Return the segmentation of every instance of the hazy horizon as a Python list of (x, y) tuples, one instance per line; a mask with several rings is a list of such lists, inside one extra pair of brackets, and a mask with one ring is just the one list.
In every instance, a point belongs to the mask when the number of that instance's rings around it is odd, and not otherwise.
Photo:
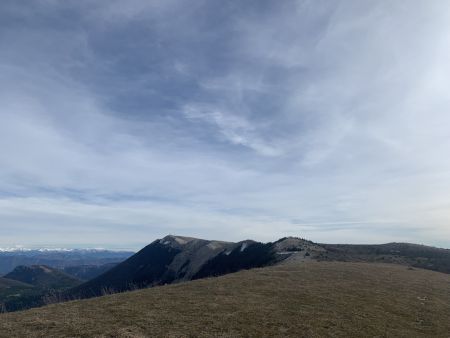
[(67, 1), (39, 0), (28, 3), (8, 0), (0, 2), (0, 247), (27, 246), (71, 247), (90, 244), (105, 248), (142, 246), (168, 234), (232, 241), (251, 239), (268, 242), (288, 235), (325, 243), (371, 243), (408, 242), (450, 248), (450, 1), (305, 1), (205, 1), (155, 0)]
[[(52, 251), (75, 250), (97, 250), (120, 251), (128, 251), (137, 252), (154, 241), (162, 238), (166, 236), (162, 236), (158, 238), (150, 238), (146, 241), (131, 243), (127, 246), (123, 246), (118, 243), (110, 243), (106, 245), (102, 245), (93, 243), (74, 243), (63, 246), (59, 246), (52, 243), (36, 245), (37, 244), (22, 245), (22, 244), (7, 246), (0, 246), (0, 252), (9, 252), (25, 250), (47, 250)], [(394, 242), (374, 242), (369, 240), (365, 242), (321, 242), (318, 244), (336, 244), (375, 245), (392, 243)], [(220, 238), (196, 237), (197, 238), (207, 240), (216, 240), (220, 241), (224, 240)], [(169, 235), (187, 237), (192, 237), (187, 234), (183, 235), (175, 234), (165, 234)], [(422, 243), (409, 243), (411, 244), (416, 244), (420, 245), (433, 246), (432, 244)], [(281, 238), (274, 238), (271, 240), (262, 242), (275, 242)], [(253, 240), (252, 238), (242, 238), (235, 241)], [(441, 247), (436, 245), (437, 248), (450, 249), (449, 247)], [(300, 236), (286, 236), (289, 237), (302, 237)], [(308, 240), (310, 239), (306, 238), (304, 239)]]

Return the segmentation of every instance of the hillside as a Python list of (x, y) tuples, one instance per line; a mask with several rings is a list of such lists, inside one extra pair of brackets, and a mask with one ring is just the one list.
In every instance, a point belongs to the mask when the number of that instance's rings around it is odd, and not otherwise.
[(44, 305), (50, 302), (54, 302), (61, 299), (59, 293), (80, 284), (81, 281), (56, 269), (40, 265), (35, 266), (21, 266), (17, 267), (3, 278), (0, 278), (0, 308), (4, 311), (15, 311), (32, 307), (36, 307)]
[(6, 278), (4, 277), (0, 277), (0, 289), (4, 289), (12, 287), (26, 287), (30, 288), (34, 286), (32, 285), (18, 281), (11, 279)]
[(27, 308), (31, 306), (38, 306), (43, 304), (35, 301), (41, 296), (41, 290), (37, 289), (32, 285), (13, 280), (0, 277), (0, 312), (18, 310), (18, 309)]
[(0, 337), (62, 337), (66, 336), (107, 337), (181, 337), (189, 336), (204, 337), (265, 337), (269, 336), (288, 337), (375, 337), (448, 337), (450, 329), (450, 275), (392, 264), (329, 262), (293, 262), (271, 267), (249, 270), (218, 277), (118, 294), (87, 300), (64, 303), (26, 311), (0, 315)]
[(0, 301), (10, 296), (14, 296), (23, 292), (27, 290), (31, 290), (34, 288), (32, 285), (13, 280), (5, 278), (0, 277)]
[(29, 284), (44, 290), (47, 289), (56, 290), (67, 289), (79, 285), (81, 281), (59, 270), (43, 265), (35, 265), (31, 266), (18, 266), (13, 271), (3, 277), (10, 279)]

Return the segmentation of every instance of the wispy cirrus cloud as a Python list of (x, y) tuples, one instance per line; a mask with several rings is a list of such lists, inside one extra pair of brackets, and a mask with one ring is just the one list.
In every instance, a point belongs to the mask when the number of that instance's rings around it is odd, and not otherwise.
[(193, 104), (183, 107), (184, 114), (188, 119), (205, 123), (217, 127), (220, 137), (234, 145), (241, 145), (254, 151), (261, 155), (274, 157), (282, 155), (283, 151), (282, 149), (278, 149), (274, 146), (263, 140), (259, 134), (263, 131), (258, 131), (258, 127), (238, 114), (236, 115), (229, 112), (223, 112), (217, 109), (221, 108), (213, 105), (191, 105)]
[(140, 241), (145, 233), (149, 241), (167, 232), (226, 239), (251, 238), (269, 240), (289, 234), (325, 241), (357, 242), (403, 240), (449, 246), (450, 164), (449, 108), (450, 6), (444, 2), (413, 1), (407, 4), (365, 1), (288, 1), (281, 3), (266, 1), (231, 2), (207, 1), (143, 1), (37, 1), (26, 6), (18, 1), (3, 1), (0, 5), (0, 222), (1, 245), (32, 244), (42, 230), (49, 242), (83, 241), (75, 235), (80, 229), (101, 246), (123, 239), (130, 243)]

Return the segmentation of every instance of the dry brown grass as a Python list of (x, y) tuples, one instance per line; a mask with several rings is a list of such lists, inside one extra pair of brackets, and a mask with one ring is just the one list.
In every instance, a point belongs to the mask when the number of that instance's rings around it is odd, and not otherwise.
[(0, 336), (6, 337), (273, 337), (450, 337), (450, 275), (418, 269), (411, 270), (404, 266), (397, 265), (362, 263), (306, 262), (240, 272), (220, 277), (102, 297), (83, 301), (76, 301), (23, 312), (0, 315)]

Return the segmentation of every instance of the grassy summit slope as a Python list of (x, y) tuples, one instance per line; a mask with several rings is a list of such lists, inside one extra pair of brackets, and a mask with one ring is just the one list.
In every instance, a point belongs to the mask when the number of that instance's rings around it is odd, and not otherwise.
[(0, 315), (0, 337), (59, 337), (63, 336), (152, 337), (220, 336), (224, 337), (251, 336), (313, 337), (322, 336), (357, 337), (361, 336), (432, 337), (449, 337), (450, 326), (450, 275), (392, 264), (340, 262), (293, 263), (244, 271), (219, 277), (141, 290), (86, 300), (53, 305), (27, 311)]

